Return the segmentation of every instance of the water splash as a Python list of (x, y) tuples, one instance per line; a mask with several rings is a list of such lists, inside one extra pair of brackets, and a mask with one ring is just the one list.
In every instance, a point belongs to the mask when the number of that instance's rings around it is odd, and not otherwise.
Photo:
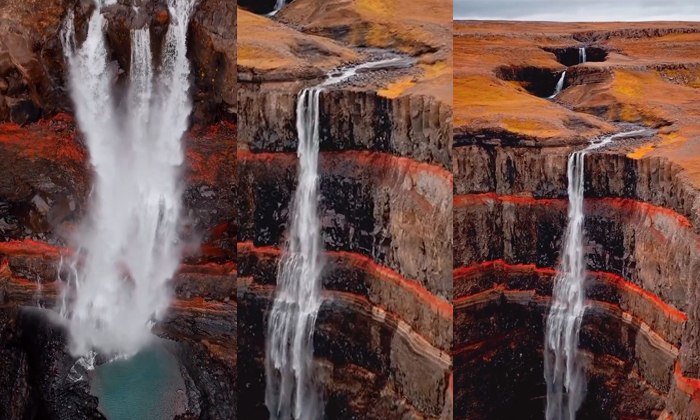
[(556, 85), (554, 93), (550, 96), (549, 95), (548, 99), (552, 99), (559, 95), (563, 89), (563, 85), (565, 80), (566, 71), (563, 71)]
[(544, 355), (545, 367), (544, 375), (547, 383), (547, 397), (546, 420), (573, 420), (585, 396), (586, 389), (582, 358), (578, 349), (579, 333), (585, 310), (586, 257), (584, 246), (584, 160), (587, 153), (604, 146), (616, 139), (643, 133), (644, 129), (607, 136), (593, 142), (585, 149), (572, 153), (568, 160), (567, 168), (569, 205), (568, 206), (568, 223), (565, 235), (561, 262), (554, 281), (551, 306), (546, 322), (545, 347)]
[(269, 411), (271, 420), (318, 420), (323, 418), (322, 402), (311, 376), (313, 356), (313, 333), (317, 314), (322, 302), (320, 276), (323, 267), (321, 229), (317, 210), (319, 202), (318, 185), (319, 125), (320, 121), (319, 104), (320, 94), (326, 87), (340, 83), (354, 76), (358, 70), (380, 67), (400, 60), (396, 58), (367, 63), (346, 69), (342, 73), (328, 77), (324, 82), (315, 87), (304, 89), (299, 96), (296, 110), (297, 120), (299, 169), (297, 189), (294, 194), (286, 247), (278, 269), (276, 295), (268, 323), (268, 342), (266, 348), (266, 372), (267, 380), (265, 401)]
[(586, 62), (586, 49), (584, 48), (579, 48), (579, 64), (587, 63)]
[(134, 354), (151, 340), (150, 329), (154, 321), (160, 320), (171, 300), (167, 284), (177, 269), (181, 247), (177, 237), (181, 208), (180, 166), (184, 159), (180, 140), (187, 128), (191, 105), (188, 94), (190, 69), (186, 54), (186, 33), (195, 0), (168, 0), (171, 21), (165, 40), (161, 67), (157, 73), (154, 69), (148, 28), (131, 31), (131, 63), (126, 111), (120, 113), (113, 95), (114, 72), (108, 64), (108, 53), (105, 42), (106, 21), (100, 9), (111, 1), (105, 0), (95, 10), (89, 21), (87, 38), (80, 47), (75, 39), (74, 16), (70, 11), (63, 29), (62, 39), (70, 70), (70, 86), (78, 123), (86, 138), (95, 177), (89, 218), (81, 227), (77, 240), (79, 246), (74, 258), (66, 263), (70, 268), (66, 286), (63, 291), (61, 312), (69, 327), (71, 352), (75, 355), (88, 355), (94, 349), (109, 354)]

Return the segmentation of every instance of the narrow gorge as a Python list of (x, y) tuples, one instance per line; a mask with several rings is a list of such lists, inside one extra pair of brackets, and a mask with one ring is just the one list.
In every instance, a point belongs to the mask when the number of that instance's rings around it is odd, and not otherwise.
[[(132, 360), (153, 377), (173, 374), (170, 400), (160, 414), (183, 419), (231, 419), (236, 417), (236, 259), (232, 241), (236, 234), (236, 175), (234, 150), (236, 142), (235, 61), (236, 22), (235, 5), (225, 1), (93, 1), (51, 0), (2, 3), (0, 17), (0, 160), (0, 194), (0, 419), (77, 419), (120, 418), (132, 411), (106, 412), (113, 397), (104, 386), (112, 373), (113, 356)], [(153, 340), (165, 349), (134, 356)], [(154, 371), (161, 359), (172, 371)]]
[[(583, 305), (577, 348), (585, 385), (575, 419), (694, 419), (700, 417), (700, 389), (697, 276), (699, 265), (697, 150), (698, 61), (694, 52), (700, 43), (700, 27), (693, 23), (568, 23), (455, 21), (454, 36), (454, 313), (455, 419), (545, 418), (547, 400), (545, 332), (556, 315), (550, 308), (558, 292), (553, 289), (569, 253), (574, 178), (567, 162), (594, 140), (613, 133), (641, 130), (586, 153), (581, 167), (582, 209), (581, 251), (585, 281), (577, 301), (563, 306)], [(577, 406), (568, 381), (561, 402)], [(548, 413), (546, 418), (571, 419), (569, 412)]]
[[(447, 419), (452, 417), (452, 281), (451, 132), (452, 110), (451, 3), (431, 0), (428, 14), (416, 3), (407, 0), (343, 2), (325, 8), (322, 0), (294, 0), (275, 13), (276, 2), (240, 1), (238, 15), (241, 34), (238, 40), (238, 97), (240, 141), (237, 148), (238, 176), (238, 346), (239, 417), (248, 419), (291, 418), (289, 410), (296, 408), (294, 419)], [(312, 389), (318, 397), (318, 410), (310, 410), (309, 401), (300, 402), (299, 389)], [(269, 347), (279, 332), (295, 338), (303, 331), (300, 346), (284, 339)], [(310, 146), (308, 129), (318, 154), (315, 160), (307, 161)], [(296, 322), (294, 336), (288, 331), (279, 321)], [(308, 242), (302, 247), (299, 222)], [(283, 402), (278, 397), (292, 399), (296, 393), (297, 403)], [(280, 393), (285, 381), (296, 383)]]

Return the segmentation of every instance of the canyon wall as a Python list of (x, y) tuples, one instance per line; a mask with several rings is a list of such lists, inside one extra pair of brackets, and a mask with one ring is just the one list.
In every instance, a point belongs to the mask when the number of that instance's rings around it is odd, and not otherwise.
[[(485, 22), (455, 22), (454, 239), (454, 352), (456, 385), (455, 418), (474, 419), (543, 418), (546, 400), (544, 373), (544, 330), (568, 220), (567, 156), (602, 135), (645, 127), (651, 130), (586, 155), (584, 169), (584, 247), (588, 272), (586, 283), (586, 309), (579, 340), (587, 378), (587, 393), (577, 419), (694, 419), (700, 417), (698, 354), (698, 292), (695, 279), (699, 266), (700, 200), (696, 171), (698, 137), (694, 120), (697, 93), (693, 71), (699, 62), (691, 52), (698, 42), (698, 24), (662, 23), (578, 23), (524, 22), (513, 25)], [(562, 93), (549, 98), (562, 71), (566, 71)], [(585, 48), (589, 62), (578, 63), (578, 48)]]
[[(67, 338), (60, 327), (28, 307), (60, 308), (62, 283), (69, 277), (64, 261), (74, 253), (71, 249), (78, 226), (88, 214), (93, 173), (89, 165), (89, 151), (73, 117), (66, 83), (67, 70), (60, 38), (61, 25), (69, 8), (75, 12), (79, 36), (86, 27), (86, 17), (93, 11), (90, 3), (58, 0), (46, 2), (4, 2), (0, 10), (0, 160), (12, 163), (0, 166), (0, 301), (3, 329), (1, 393), (12, 398), (1, 402), (1, 419), (56, 418), (100, 418), (95, 397), (90, 397), (88, 382), (71, 383), (64, 374), (76, 361), (62, 349)], [(204, 0), (199, 2), (188, 31), (188, 52), (192, 68), (194, 109), (190, 129), (182, 141), (186, 159), (182, 169), (184, 214), (182, 239), (186, 244), (181, 266), (171, 283), (174, 302), (165, 320), (154, 328), (158, 335), (174, 342), (171, 349), (183, 367), (189, 401), (187, 418), (232, 420), (237, 414), (236, 278), (236, 157), (234, 153), (236, 142), (236, 21), (235, 2)], [(131, 4), (120, 2), (107, 10), (107, 39), (119, 77), (115, 82), (118, 87), (123, 81), (130, 57), (129, 30), (149, 25), (156, 50), (170, 20), (165, 1), (147, 1), (140, 5), (148, 11), (146, 20), (137, 19)]]
[[(697, 407), (691, 392), (698, 352), (694, 312), (698, 301), (694, 278), (700, 267), (699, 238), (695, 226), (697, 191), (688, 184), (680, 168), (661, 158), (634, 159), (616, 152), (595, 152), (585, 158), (585, 246), (589, 276), (587, 287), (588, 308), (580, 338), (580, 347), (588, 356), (588, 398), (579, 413), (579, 418), (657, 418), (663, 411), (675, 413), (674, 418), (695, 418)], [(454, 210), (455, 364), (458, 368), (456, 404), (465, 412), (477, 413), (475, 418), (501, 418), (509, 409), (522, 404), (529, 407), (532, 418), (541, 416), (545, 391), (542, 360), (544, 324), (567, 222), (566, 161), (571, 147), (539, 148), (482, 144), (472, 138), (461, 140), (454, 154), (455, 193)], [(483, 359), (489, 359), (490, 370), (483, 366)], [(478, 371), (490, 379), (479, 379)], [(506, 396), (496, 390), (507, 388)]]
[(452, 239), (451, 68), (451, 8), (449, 2), (430, 0), (431, 10), (417, 19), (416, 2), (402, 0), (363, 4), (352, 2), (333, 4), (311, 0), (294, 0), (273, 18), (254, 14), (269, 11), (271, 2), (242, 2), (238, 14), (240, 30), (238, 65), (239, 140), (238, 147), (238, 244), (239, 358), (240, 416), (252, 420), (269, 418), (265, 402), (265, 351), (268, 317), (275, 297), (278, 263), (284, 248), (298, 168), (297, 102), (300, 92), (351, 65), (394, 57), (400, 58), (396, 64), (360, 72), (346, 82), (325, 88), (319, 96), (319, 215), (324, 248), (323, 299), (314, 332), (314, 376), (323, 394), (325, 417), (336, 419), (446, 419), (452, 416)]
[[(352, 125), (355, 136), (336, 137), (344, 122), (343, 113), (354, 118), (363, 101), (355, 102), (354, 108), (325, 102), (335, 97), (366, 95), (334, 89), (321, 97), (320, 214), (327, 267), (323, 275), (325, 300), (317, 321), (314, 339), (314, 355), (326, 398), (326, 415), (341, 419), (361, 414), (367, 418), (385, 418), (390, 413), (405, 418), (444, 418), (448, 403), (446, 399), (451, 374), (452, 308), (452, 249), (451, 174), (446, 170), (443, 156), (450, 157), (441, 134), (450, 108), (435, 106), (435, 116), (417, 107), (413, 117), (387, 114), (395, 105), (385, 98), (384, 112), (373, 112), (376, 119), (387, 120), (385, 129), (379, 132), (373, 119), (356, 119)], [(257, 130), (261, 127), (294, 127), (294, 114), (283, 118), (262, 112), (266, 108), (247, 108), (247, 112), (264, 118), (265, 122), (242, 130), (255, 136), (252, 140), (242, 137), (238, 153), (238, 223), (239, 297), (242, 307), (239, 319), (240, 343), (239, 375), (248, 381), (240, 397), (256, 402), (245, 415), (265, 419), (263, 400), (265, 381), (263, 366), (266, 324), (276, 282), (277, 260), (283, 247), (290, 202), (296, 183), (297, 159), (288, 149), (296, 147), (296, 131), (278, 131), (275, 138)], [(261, 87), (239, 85), (239, 96)], [(409, 146), (420, 143), (416, 139), (433, 138), (432, 145)], [(415, 150), (428, 146), (436, 150)]]

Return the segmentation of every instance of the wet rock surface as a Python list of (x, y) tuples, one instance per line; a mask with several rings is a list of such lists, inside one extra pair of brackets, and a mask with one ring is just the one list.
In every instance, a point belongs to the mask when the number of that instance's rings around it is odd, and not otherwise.
[(85, 380), (74, 382), (69, 376), (75, 361), (67, 352), (65, 335), (59, 328), (46, 319), (46, 314), (35, 308), (5, 307), (0, 309), (3, 337), (1, 354), (2, 372), (0, 379), (3, 400), (0, 418), (9, 420), (32, 419), (89, 420), (106, 418), (97, 410), (98, 402), (96, 397), (90, 395), (89, 383)]

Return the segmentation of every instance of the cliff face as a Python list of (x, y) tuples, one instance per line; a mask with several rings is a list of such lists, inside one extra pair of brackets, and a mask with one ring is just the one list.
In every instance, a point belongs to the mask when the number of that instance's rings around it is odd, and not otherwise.
[[(60, 37), (61, 24), (69, 8), (74, 10), (79, 33), (92, 5), (67, 0), (46, 2), (6, 2), (0, 5), (0, 159), (8, 164), (0, 166), (0, 304), (2, 311), (2, 355), (1, 394), (14, 397), (1, 401), (0, 419), (97, 418), (97, 401), (88, 395), (88, 383), (73, 385), (62, 373), (76, 362), (62, 350), (66, 336), (44, 317), (17, 308), (42, 304), (51, 309), (61, 305), (57, 298), (67, 274), (58, 271), (60, 258), (73, 254), (70, 248), (76, 228), (86, 215), (93, 177), (84, 140), (72, 116)], [(175, 341), (173, 350), (184, 368), (192, 418), (231, 420), (237, 413), (236, 274), (236, 157), (234, 153), (236, 145), (236, 26), (235, 1), (200, 0), (188, 30), (188, 49), (192, 66), (194, 108), (191, 128), (182, 141), (187, 158), (182, 172), (186, 230), (183, 238), (189, 243), (178, 272), (171, 283), (175, 297), (169, 316), (155, 329), (159, 335)], [(109, 8), (107, 33), (114, 60), (122, 69), (129, 69), (129, 29), (150, 25), (153, 38), (162, 37), (170, 20), (165, 1), (140, 2), (149, 11), (147, 21), (136, 19), (130, 4), (120, 3)], [(45, 371), (59, 372), (58, 377), (45, 378)]]
[[(85, 34), (87, 21), (94, 8), (92, 3), (67, 0), (17, 2), (7, 1), (0, 8), (2, 19), (0, 26), (0, 122), (29, 123), (54, 116), (57, 112), (70, 112), (72, 106), (66, 89), (67, 69), (61, 42), (61, 31), (64, 18), (70, 9), (75, 13), (78, 32)], [(221, 120), (234, 121), (236, 110), (235, 92), (236, 80), (236, 21), (235, 2), (223, 0), (204, 0), (199, 3), (190, 25), (188, 50), (193, 69), (194, 83), (193, 95), (195, 106), (193, 122), (207, 124)], [(146, 18), (138, 18), (130, 2), (119, 3), (109, 7), (106, 14), (108, 20), (107, 39), (115, 61), (120, 69), (128, 71), (130, 60), (130, 47), (129, 30), (149, 26), (153, 40), (163, 40), (170, 19), (166, 0), (150, 0), (139, 3), (149, 12)]]
[[(689, 116), (694, 113), (694, 104), (684, 95), (697, 95), (685, 70), (696, 65), (688, 50), (699, 42), (695, 25), (665, 24), (573, 24), (526, 23), (507, 27), (490, 21), (455, 24), (455, 69), (454, 196), (454, 261), (456, 418), (501, 419), (516, 411), (524, 418), (541, 418), (544, 409), (543, 348), (544, 327), (567, 221), (567, 156), (599, 134), (622, 130), (608, 121), (631, 122), (658, 129), (655, 135), (625, 140), (585, 157), (585, 246), (589, 276), (586, 296), (589, 307), (583, 321), (579, 343), (586, 359), (588, 394), (576, 418), (661, 418), (690, 419), (699, 416), (698, 379), (697, 291), (695, 279), (699, 265), (698, 194), (695, 175), (697, 133)], [(538, 97), (530, 86), (549, 83), (546, 74), (566, 70), (565, 90), (551, 102)], [(583, 46), (597, 58), (585, 64), (570, 63), (567, 53)], [(477, 45), (481, 54), (478, 63), (468, 58)]]
[[(296, 99), (303, 88), (320, 83), (323, 74), (341, 65), (374, 59), (356, 45), (382, 47), (403, 45), (413, 57), (411, 64), (361, 75), (349, 83), (325, 89), (320, 98), (320, 213), (326, 268), (322, 276), (324, 299), (316, 324), (314, 336), (314, 376), (323, 389), (326, 417), (337, 419), (366, 418), (436, 419), (452, 418), (452, 363), (449, 353), (452, 346), (452, 254), (451, 93), (437, 80), (452, 72), (448, 42), (426, 49), (413, 31), (425, 23), (396, 14), (384, 23), (395, 28), (395, 39), (378, 41), (361, 35), (377, 21), (356, 2), (346, 2), (336, 9), (315, 1), (294, 0), (273, 21), (240, 9), (241, 26), (238, 90), (241, 140), (238, 145), (238, 236), (239, 362), (241, 417), (266, 420), (264, 359), (267, 318), (274, 298), (277, 270), (297, 177)], [(433, 40), (450, 31), (450, 2), (438, 2), (436, 13), (425, 18), (437, 20)], [(411, 2), (394, 1), (377, 5), (410, 7)], [(263, 4), (247, 2), (240, 5), (254, 11)]]

